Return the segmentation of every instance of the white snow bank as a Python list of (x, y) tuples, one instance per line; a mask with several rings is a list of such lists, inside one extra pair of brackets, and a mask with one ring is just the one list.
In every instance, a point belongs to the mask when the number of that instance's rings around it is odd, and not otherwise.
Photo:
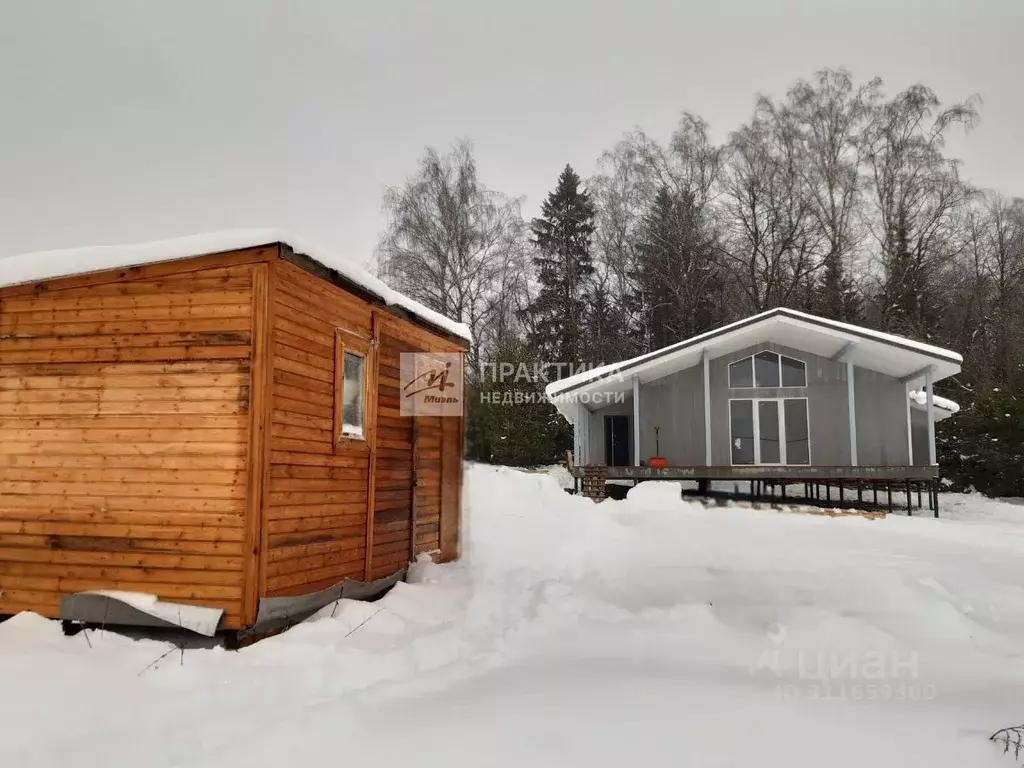
[(280, 242), (334, 270), (391, 305), (399, 307), (459, 338), (470, 340), (472, 336), (467, 325), (453, 320), (393, 290), (382, 281), (354, 263), (282, 229), (242, 229), (206, 233), (146, 243), (83, 247), (0, 257), (0, 287), (40, 281), (66, 276), (182, 259), (206, 254), (247, 248)]
[[(949, 399), (933, 395), (933, 403), (934, 407), (948, 412), (953, 415), (960, 410), (960, 406), (956, 402)], [(927, 406), (927, 393), (923, 390), (911, 390), (909, 393), (910, 399), (921, 406)]]
[(729, 508), (707, 508), (679, 500), (677, 484), (642, 483), (623, 501), (594, 502), (566, 493), (552, 476), (470, 464), (465, 475), (466, 554), (458, 564), (416, 564), (414, 579), (374, 603), (340, 602), (313, 620), (237, 653), (209, 650), (178, 651), (168, 644), (91, 631), (65, 639), (57, 623), (22, 615), (0, 625), (0, 716), (5, 764), (43, 766), (237, 766), (324, 763), (343, 747), (346, 760), (423, 766), (480, 765), (509, 768), (525, 765), (784, 766), (979, 768), (1014, 765), (987, 738), (997, 728), (1024, 720), (1024, 584), (1024, 509), (976, 497), (943, 495), (943, 507), (970, 519), (895, 516), (874, 521)]

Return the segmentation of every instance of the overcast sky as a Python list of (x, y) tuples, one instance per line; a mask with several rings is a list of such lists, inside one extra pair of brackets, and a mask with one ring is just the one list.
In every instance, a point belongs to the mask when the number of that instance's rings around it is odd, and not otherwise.
[(567, 161), (589, 176), (599, 155), (633, 126), (666, 138), (684, 109), (705, 116), (721, 139), (750, 116), (755, 92), (781, 95), (793, 81), (826, 66), (847, 66), (859, 80), (881, 75), (891, 93), (919, 80), (933, 87), (946, 103), (976, 93), (983, 97), (981, 124), (970, 136), (951, 145), (975, 183), (1024, 196), (1024, 0), (806, 0), (603, 1), (368, 0), (193, 2), (0, 0), (0, 255), (57, 247), (138, 241), (226, 228), (279, 226), (366, 263), (384, 221), (380, 212), (381, 190), (408, 177), (426, 145), (445, 146), (461, 136), (473, 140), (482, 181), (493, 189), (526, 197), (524, 214), (531, 216)]

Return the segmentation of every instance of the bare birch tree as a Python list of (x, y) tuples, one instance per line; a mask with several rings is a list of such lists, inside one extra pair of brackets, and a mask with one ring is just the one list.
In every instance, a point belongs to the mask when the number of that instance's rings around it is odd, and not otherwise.
[(523, 228), (519, 201), (488, 189), (479, 181), (470, 143), (460, 141), (446, 155), (428, 147), (417, 173), (402, 186), (386, 190), (383, 206), (389, 221), (376, 249), (380, 275), (404, 293), (440, 313), (468, 324), (475, 335), (470, 359), (475, 364), (479, 358), (482, 340), (488, 338), (490, 323), (508, 324), (513, 292), (518, 289), (518, 276), (524, 275)]
[(823, 239), (823, 266), (811, 308), (842, 320), (855, 321), (859, 312), (859, 301), (854, 288), (854, 262), (862, 237), (859, 215), (863, 200), (860, 167), (864, 150), (864, 135), (873, 107), (880, 97), (881, 81), (876, 78), (864, 85), (856, 86), (847, 70), (821, 70), (812, 82), (800, 80), (789, 92), (788, 103), (800, 124), (806, 151), (805, 170), (814, 222)]
[(933, 90), (918, 84), (875, 108), (867, 135), (865, 157), (871, 194), (868, 215), (872, 234), (880, 249), (880, 289), (878, 293), (877, 320), (883, 328), (926, 339), (939, 311), (935, 290), (935, 278), (964, 245), (963, 232), (958, 229), (958, 214), (971, 198), (972, 190), (960, 177), (958, 163), (945, 157), (943, 150), (948, 131), (958, 124), (970, 129), (978, 115), (970, 101), (943, 109)]
[(822, 265), (820, 250), (823, 238), (816, 228), (814, 201), (805, 169), (806, 158), (799, 120), (793, 109), (776, 105), (763, 97), (759, 100), (754, 119), (731, 136), (732, 153), (725, 167), (719, 216), (726, 240), (729, 265), (751, 311), (759, 312), (777, 306), (801, 305), (809, 282)]

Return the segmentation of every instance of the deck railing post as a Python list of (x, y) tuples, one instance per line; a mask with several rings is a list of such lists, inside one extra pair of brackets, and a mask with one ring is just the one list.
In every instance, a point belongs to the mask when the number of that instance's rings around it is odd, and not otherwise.
[(640, 420), (641, 416), (640, 403), (640, 382), (639, 377), (634, 376), (632, 381), (633, 387), (633, 414), (634, 422), (633, 426), (634, 440), (634, 466), (638, 467), (641, 466), (641, 424)]
[(929, 464), (934, 467), (937, 463), (935, 437), (934, 401), (933, 382), (933, 370), (930, 366), (925, 373), (927, 419), (927, 429), (929, 456)]
[(934, 497), (934, 517), (937, 518), (939, 517), (939, 484), (938, 480), (933, 480), (931, 484), (932, 488), (931, 492), (933, 493)]
[(915, 463), (913, 444), (912, 414), (909, 394), (910, 390), (909, 383), (905, 387), (906, 400), (905, 401), (906, 423), (908, 458), (908, 465), (912, 467)]
[(854, 364), (848, 360), (846, 364), (848, 405), (848, 427), (849, 439), (850, 461), (851, 466), (858, 466), (856, 415), (855, 401)]
[(706, 347), (702, 351), (703, 402), (704, 422), (705, 466), (712, 466), (711, 411), (710, 378), (709, 351)]
[(908, 479), (906, 482), (907, 511), (908, 516), (912, 516), (912, 508), (911, 485), (911, 481)]

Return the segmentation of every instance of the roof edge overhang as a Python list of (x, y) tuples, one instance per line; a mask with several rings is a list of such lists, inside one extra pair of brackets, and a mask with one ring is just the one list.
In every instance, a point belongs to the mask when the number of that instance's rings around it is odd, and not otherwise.
[[(595, 368), (549, 384), (545, 391), (561, 413), (571, 421), (576, 401), (585, 394), (629, 391), (634, 377), (645, 383), (698, 365), (704, 355), (712, 359), (761, 342), (776, 342), (799, 349), (801, 339), (807, 342), (808, 351), (898, 378), (911, 388), (923, 386), (929, 369), (935, 382), (960, 372), (963, 357), (957, 353), (931, 345), (785, 308), (777, 308), (736, 322), (632, 359)], [(764, 330), (766, 336), (758, 336), (758, 330)]]
[(282, 229), (266, 228), (262, 229), (241, 229), (202, 233), (146, 242), (61, 249), (0, 257), (0, 291), (38, 285), (52, 281), (182, 262), (244, 250), (276, 246), (281, 257), (363, 299), (386, 308), (395, 315), (468, 348), (472, 341), (471, 331), (466, 324), (456, 321), (394, 290), (365, 268)]

